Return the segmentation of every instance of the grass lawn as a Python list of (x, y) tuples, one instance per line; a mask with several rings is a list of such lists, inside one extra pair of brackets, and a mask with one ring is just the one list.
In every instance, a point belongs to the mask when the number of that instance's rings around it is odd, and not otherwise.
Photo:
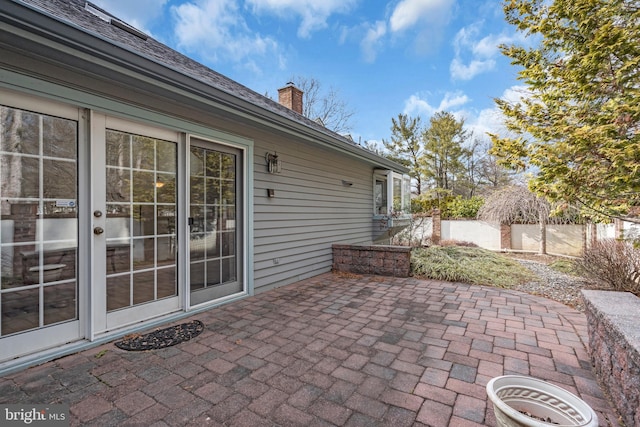
[(470, 284), (495, 286), (505, 288), (509, 288), (535, 279), (535, 275), (515, 260), (481, 248), (454, 246), (433, 246), (425, 248), (417, 248), (412, 251), (411, 261), (413, 274), (416, 277), (455, 282), (461, 282)]

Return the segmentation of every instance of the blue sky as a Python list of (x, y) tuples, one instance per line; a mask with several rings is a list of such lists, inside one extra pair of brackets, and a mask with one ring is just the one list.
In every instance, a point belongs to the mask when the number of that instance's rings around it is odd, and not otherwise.
[(499, 0), (118, 0), (92, 0), (96, 4), (162, 42), (259, 93), (277, 98), (277, 89), (283, 86), (295, 75), (318, 80), (326, 91), (332, 87), (354, 112), (352, 135), (356, 141), (379, 141), (390, 137), (391, 119), (401, 113), (421, 117), (425, 124), (436, 111), (448, 111), (463, 119), (475, 136), (484, 138), (487, 131), (502, 133), (501, 118), (492, 100), (497, 97), (516, 98), (521, 84), (516, 80), (517, 70), (499, 51), (498, 44), (524, 43), (523, 36), (505, 22)]

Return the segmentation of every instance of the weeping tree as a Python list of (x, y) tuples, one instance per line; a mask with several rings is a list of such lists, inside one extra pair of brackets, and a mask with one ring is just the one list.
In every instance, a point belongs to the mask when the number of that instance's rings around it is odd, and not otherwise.
[(520, 185), (513, 185), (504, 188), (493, 193), (486, 199), (484, 204), (480, 209), (478, 213), (478, 218), (487, 221), (495, 221), (501, 224), (526, 223), (526, 224), (539, 223), (541, 240), (540, 238), (539, 254), (546, 254), (546, 226), (549, 220), (551, 211), (551, 207), (547, 200), (532, 193), (527, 187)]

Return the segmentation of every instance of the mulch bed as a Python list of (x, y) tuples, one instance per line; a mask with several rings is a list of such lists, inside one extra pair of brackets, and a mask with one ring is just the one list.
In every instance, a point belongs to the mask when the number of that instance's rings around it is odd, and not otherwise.
[(118, 348), (129, 351), (139, 351), (159, 349), (172, 346), (189, 340), (200, 334), (204, 329), (204, 325), (201, 321), (195, 320), (190, 322), (154, 331), (143, 335), (139, 334), (131, 334), (126, 336), (120, 341), (114, 342)]

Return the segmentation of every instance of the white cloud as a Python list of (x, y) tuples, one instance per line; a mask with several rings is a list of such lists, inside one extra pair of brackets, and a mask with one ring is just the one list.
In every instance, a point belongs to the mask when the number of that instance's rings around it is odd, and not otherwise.
[(375, 61), (377, 54), (377, 50), (380, 46), (382, 37), (387, 33), (387, 27), (385, 21), (378, 21), (374, 24), (369, 26), (363, 39), (361, 42), (361, 48), (365, 61), (370, 63)]
[[(410, 44), (418, 54), (423, 54), (436, 48), (443, 36), (444, 29), (449, 22), (455, 5), (455, 0), (401, 0), (395, 7), (387, 13), (388, 19), (362, 23), (351, 27), (341, 27), (340, 42), (355, 41), (359, 43), (363, 59), (370, 63), (375, 61), (380, 51), (394, 39), (406, 38), (411, 40)], [(294, 2), (297, 0), (246, 0), (254, 2)], [(313, 2), (318, 0), (304, 0)], [(398, 45), (406, 45), (404, 42)]]
[(446, 24), (450, 17), (452, 7), (455, 3), (454, 0), (402, 0), (395, 8), (390, 19), (390, 31), (397, 32), (403, 31), (415, 26), (416, 24), (425, 22), (432, 25)]
[(501, 34), (490, 34), (481, 38), (479, 37), (483, 22), (476, 22), (476, 23), (460, 29), (453, 40), (453, 46), (455, 55), (450, 64), (450, 72), (452, 80), (470, 80), (479, 74), (488, 72), (496, 68), (496, 62), (494, 58), (500, 54), (499, 46), (503, 44), (510, 44), (516, 42), (521, 43), (525, 41), (524, 36), (519, 33), (513, 35)]
[(250, 6), (258, 13), (272, 13), (282, 16), (296, 15), (300, 17), (301, 21), (298, 31), (298, 36), (305, 38), (309, 36), (313, 32), (327, 27), (327, 21), (330, 16), (337, 13), (348, 13), (358, 0), (250, 0), (246, 0), (246, 4)]
[(469, 102), (470, 100), (467, 95), (459, 91), (453, 93), (449, 92), (446, 93), (443, 99), (442, 99), (438, 108), (438, 111), (445, 111), (455, 107), (461, 106)]
[(414, 116), (426, 116), (428, 117), (434, 114), (438, 110), (430, 104), (426, 100), (421, 98), (417, 95), (411, 95), (405, 102), (403, 114)]
[(470, 102), (470, 100), (467, 95), (459, 91), (455, 92), (446, 92), (437, 106), (429, 104), (429, 101), (416, 94), (412, 95), (405, 101), (405, 105), (403, 113), (408, 115), (430, 117), (435, 113), (441, 111), (450, 111), (454, 108), (460, 107)]
[(258, 71), (259, 67), (254, 60), (256, 56), (263, 57), (270, 53), (278, 56), (279, 47), (276, 41), (269, 37), (264, 37), (251, 31), (238, 9), (236, 0), (201, 0), (195, 3), (185, 3), (171, 8), (176, 21), (175, 33), (179, 46), (187, 51), (196, 52), (211, 61), (228, 60), (235, 62), (251, 70)]
[[(472, 130), (475, 136), (488, 139), (487, 133), (497, 134), (505, 137), (512, 136), (506, 128), (504, 124), (505, 120), (504, 116), (497, 106), (490, 108), (486, 108), (476, 112), (464, 111), (463, 117), (465, 118), (466, 126), (468, 129)], [(517, 103), (523, 99), (531, 96), (530, 91), (524, 86), (517, 85), (506, 89), (500, 97), (508, 102)]]
[(401, 0), (392, 11), (389, 21), (390, 32), (396, 39), (407, 37), (412, 39), (411, 47), (416, 55), (424, 55), (436, 51), (443, 41), (445, 30), (453, 15), (456, 0)]
[(465, 65), (460, 59), (454, 58), (450, 65), (450, 71), (452, 79), (457, 80), (469, 80), (477, 75), (491, 70), (495, 68), (495, 61), (491, 59), (482, 61), (480, 60), (473, 60), (468, 64)]

